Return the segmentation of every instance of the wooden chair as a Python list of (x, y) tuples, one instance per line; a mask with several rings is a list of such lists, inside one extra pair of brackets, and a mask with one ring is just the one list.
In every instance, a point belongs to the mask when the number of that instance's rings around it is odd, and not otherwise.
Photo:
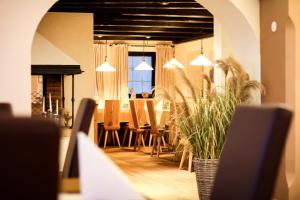
[[(124, 135), (122, 143), (122, 146), (124, 146), (127, 135), (128, 131), (129, 133), (129, 137), (128, 146), (130, 149), (131, 145), (131, 142), (133, 133), (136, 133), (136, 130), (141, 129), (143, 129), (146, 135), (144, 136), (147, 136), (150, 126), (146, 125), (145, 127), (145, 111), (144, 109), (145, 105), (145, 101), (143, 100), (131, 100), (129, 101), (130, 105), (130, 111), (129, 122), (127, 126), (125, 128)], [(144, 137), (141, 138), (143, 145), (144, 146), (145, 146), (145, 142)]]
[(145, 148), (145, 143), (143, 135), (148, 133), (148, 131), (150, 128), (150, 126), (145, 126), (140, 124), (140, 118), (142, 114), (140, 113), (144, 112), (144, 101), (138, 101), (140, 102), (140, 106), (137, 108), (142, 107), (142, 110), (139, 110), (139, 116), (136, 107), (137, 107), (136, 102), (136, 100), (131, 100), (129, 101), (130, 105), (130, 109), (132, 122), (130, 122), (128, 123), (132, 125), (130, 126), (129, 124), (129, 127), (125, 132), (123, 142), (126, 137), (126, 136), (128, 129), (130, 130), (129, 142), (128, 147), (130, 147), (132, 136), (133, 133), (136, 133), (135, 143), (134, 146), (134, 151), (138, 147), (139, 150), (141, 143), (142, 141), (142, 143)]
[(157, 121), (156, 116), (156, 112), (154, 107), (154, 103), (153, 100), (148, 100), (146, 101), (148, 113), (151, 127), (150, 133), (153, 137), (153, 146), (151, 152), (151, 156), (152, 156), (157, 145), (157, 156), (159, 157), (160, 152), (161, 150), (161, 146), (160, 146), (162, 141), (162, 137), (165, 132), (165, 130), (164, 129), (159, 127)]
[(104, 130), (105, 130), (104, 148), (106, 148), (108, 133), (112, 133), (112, 138), (116, 137), (118, 144), (118, 145), (121, 149), (121, 146), (119, 138), (118, 131), (120, 128), (120, 100), (107, 100), (105, 101), (104, 120), (104, 129), (101, 130), (100, 133), (98, 144), (100, 144), (102, 135)]
[(77, 140), (77, 135), (80, 131), (85, 133), (88, 134), (92, 118), (94, 111), (96, 105), (94, 100), (86, 98), (85, 98), (81, 100), (76, 116), (72, 130), (68, 148), (63, 168), (62, 176), (63, 178), (78, 177), (79, 175), (78, 165)]
[[(179, 140), (178, 147), (181, 146), (183, 146), (183, 150), (180, 162), (179, 168), (180, 170), (183, 169), (183, 165), (186, 158), (187, 156), (188, 158), (188, 171), (191, 172), (192, 172), (192, 165), (193, 153), (191, 147), (190, 142), (189, 142), (187, 137), (181, 134), (179, 130), (176, 130), (179, 137)], [(184, 111), (183, 103), (179, 102), (176, 102), (175, 107), (175, 115), (182, 115)], [(176, 135), (175, 137), (177, 137)]]
[(184, 146), (183, 147), (183, 151), (182, 156), (180, 162), (179, 168), (180, 170), (183, 169), (183, 165), (185, 160), (188, 154), (188, 171), (191, 172), (192, 172), (192, 166), (193, 154), (190, 143), (187, 138), (181, 138), (180, 141), (180, 145)]
[(273, 192), (280, 163), (282, 154), (285, 144), (292, 115), (291, 111), (281, 107), (245, 106), (237, 108), (232, 120), (229, 130), (228, 129), (226, 140), (220, 160), (213, 189), (211, 195), (211, 200), (230, 199), (257, 200), (262, 200), (271, 199)]
[(1, 199), (41, 199), (50, 200), (57, 199), (58, 192), (59, 162), (59, 146), (60, 128), (53, 122), (35, 118), (26, 118), (0, 117), (0, 146), (1, 162), (0, 166), (1, 188)]

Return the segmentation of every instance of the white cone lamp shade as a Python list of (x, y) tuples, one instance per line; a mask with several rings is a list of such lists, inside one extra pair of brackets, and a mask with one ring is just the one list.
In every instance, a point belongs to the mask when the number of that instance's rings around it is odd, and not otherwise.
[(115, 72), (116, 70), (107, 60), (107, 39), (106, 41), (105, 52), (105, 56), (104, 63), (103, 63), (99, 66), (96, 68), (97, 73), (98, 72)]
[(144, 55), (144, 51), (145, 43), (143, 40), (143, 56), (142, 61), (138, 66), (134, 68), (134, 70), (138, 70), (143, 71), (141, 70), (145, 71), (154, 70), (149, 64), (145, 62)]
[(184, 67), (183, 63), (182, 65), (179, 61), (178, 62), (174, 56), (173, 58), (166, 63), (163, 67), (163, 68), (172, 69), (177, 68), (175, 67), (183, 69)]
[(204, 56), (203, 49), (203, 43), (201, 39), (201, 51), (200, 55), (190, 62), (190, 65), (195, 66), (213, 66), (213, 63), (208, 59)]
[(200, 55), (196, 58), (190, 62), (190, 65), (195, 66), (213, 66), (213, 63), (202, 54)]
[(137, 67), (136, 66), (134, 70), (144, 70), (148, 71), (149, 70), (153, 70), (153, 68), (143, 60)]
[(106, 61), (95, 69), (97, 70), (95, 71), (102, 72), (113, 72), (117, 70), (112, 66), (110, 65), (108, 61)]

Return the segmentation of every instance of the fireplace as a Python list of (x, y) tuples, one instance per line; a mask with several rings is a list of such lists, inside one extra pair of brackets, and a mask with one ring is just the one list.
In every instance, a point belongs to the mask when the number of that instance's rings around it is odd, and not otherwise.
[(65, 116), (67, 119), (67, 115), (65, 111), (65, 93), (64, 82), (65, 76), (72, 76), (72, 96), (71, 100), (72, 104), (71, 117), (71, 127), (73, 126), (74, 116), (74, 89), (75, 85), (74, 80), (74, 75), (83, 73), (82, 72), (79, 65), (32, 65), (32, 95), (32, 116), (41, 116), (47, 118), (54, 118), (54, 119)]

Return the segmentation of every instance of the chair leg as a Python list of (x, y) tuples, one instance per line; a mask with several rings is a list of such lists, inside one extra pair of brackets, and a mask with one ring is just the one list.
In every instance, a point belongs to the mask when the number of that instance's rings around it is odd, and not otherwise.
[(189, 150), (189, 162), (188, 171), (191, 172), (192, 172), (192, 164), (193, 154), (191, 150)]
[(143, 135), (142, 132), (139, 132), (138, 135), (138, 150), (140, 150), (141, 144), (142, 142), (143, 146), (145, 146), (144, 143)]
[(135, 130), (136, 135), (134, 145), (134, 151), (136, 151), (136, 149), (138, 142), (138, 134)]
[(104, 147), (105, 148), (106, 148), (107, 138), (108, 134), (108, 130), (106, 130), (105, 134)]
[(158, 142), (157, 146), (158, 144), (157, 153), (157, 157), (159, 157), (160, 151), (160, 150), (161, 136), (158, 136), (157, 139), (157, 144)]
[(161, 136), (162, 138), (163, 146), (166, 147), (166, 143), (164, 138), (165, 137)]
[(143, 146), (144, 147), (145, 147), (145, 143), (143, 135), (141, 133), (141, 138)]
[(149, 148), (151, 146), (152, 138), (153, 137), (151, 133), (150, 135), (149, 142)]
[(103, 128), (102, 130), (101, 128), (100, 133), (98, 140), (98, 145), (100, 145), (101, 140), (103, 133)]
[(125, 128), (124, 132), (124, 136), (122, 142), (122, 146), (124, 146), (125, 140), (127, 135), (128, 129), (128, 128), (129, 127)]
[(184, 148), (181, 159), (179, 167), (180, 171), (182, 169), (184, 162), (187, 152), (187, 148), (185, 146)]
[(153, 139), (153, 145), (151, 153), (151, 156), (153, 156), (154, 150), (156, 147), (156, 134)]
[(133, 130), (130, 130), (129, 141), (128, 148), (132, 147), (131, 146), (131, 144), (132, 138)]
[(118, 134), (118, 131), (117, 130), (113, 131), (115, 132), (115, 134), (119, 148), (121, 148), (120, 142)]
[(115, 133), (113, 129), (112, 134), (113, 146), (115, 146)]

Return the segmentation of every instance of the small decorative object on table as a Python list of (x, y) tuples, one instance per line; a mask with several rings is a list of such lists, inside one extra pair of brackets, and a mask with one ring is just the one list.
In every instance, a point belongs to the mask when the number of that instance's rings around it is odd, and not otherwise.
[(148, 98), (149, 97), (149, 93), (145, 92), (142, 92), (142, 97), (144, 98)]
[(69, 128), (69, 124), (68, 126), (69, 122), (69, 121), (72, 117), (69, 112), (64, 112), (63, 116), (64, 122), (65, 127)]

